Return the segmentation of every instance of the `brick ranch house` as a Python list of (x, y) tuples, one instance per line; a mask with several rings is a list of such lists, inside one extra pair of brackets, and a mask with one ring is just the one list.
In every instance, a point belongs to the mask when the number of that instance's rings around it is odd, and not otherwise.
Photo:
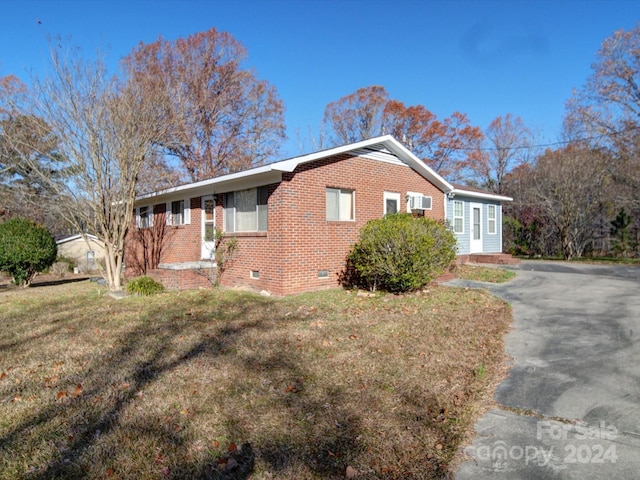
[(237, 250), (220, 277), (221, 284), (230, 287), (246, 287), (282, 295), (336, 287), (338, 275), (343, 269), (348, 251), (358, 237), (360, 228), (369, 220), (400, 211), (406, 211), (449, 222), (458, 239), (458, 255), (501, 252), (502, 203), (510, 198), (450, 184), (391, 136), (382, 136), (202, 181), (179, 186), (139, 197), (135, 204), (135, 226), (129, 234), (125, 259), (127, 276), (134, 276), (146, 273), (161, 281), (169, 288), (194, 288), (211, 285), (209, 275), (215, 274), (213, 234), (217, 227), (224, 233), (224, 239), (237, 238)]

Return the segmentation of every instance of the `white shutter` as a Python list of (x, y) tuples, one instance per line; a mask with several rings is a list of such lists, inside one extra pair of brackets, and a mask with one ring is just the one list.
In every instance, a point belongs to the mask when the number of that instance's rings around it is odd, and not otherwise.
[(186, 225), (186, 224), (190, 224), (190, 198), (185, 198), (184, 203), (183, 223)]
[(172, 215), (172, 206), (171, 202), (166, 202), (166, 225), (170, 226), (171, 225), (172, 225), (173, 216)]
[(339, 199), (340, 193), (339, 189), (327, 188), (326, 191), (326, 216), (327, 220), (340, 220), (339, 209)]
[(135, 224), (136, 228), (140, 228), (140, 209), (141, 208), (137, 207), (135, 209)]
[(339, 220), (353, 220), (353, 197), (351, 191), (340, 191), (340, 205)]

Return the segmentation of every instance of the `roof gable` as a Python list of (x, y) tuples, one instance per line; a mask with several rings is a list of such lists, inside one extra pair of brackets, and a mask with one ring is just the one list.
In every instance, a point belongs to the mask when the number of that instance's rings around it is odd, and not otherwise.
[(99, 241), (97, 237), (93, 235), (89, 234), (74, 234), (72, 235), (66, 235), (58, 236), (54, 239), (58, 245), (69, 242), (77, 240), (85, 240), (94, 242)]
[(262, 181), (266, 183), (273, 183), (281, 180), (281, 174), (293, 172), (300, 165), (342, 154), (347, 153), (389, 163), (404, 164), (410, 167), (433, 184), (443, 192), (451, 191), (454, 187), (390, 135), (386, 135), (328, 149), (268, 164), (239, 172), (179, 186), (140, 196), (136, 199), (136, 203), (147, 199), (161, 199), (158, 197), (166, 197), (190, 194), (197, 196), (199, 191), (209, 191), (213, 189), (219, 192), (244, 183), (251, 184)]

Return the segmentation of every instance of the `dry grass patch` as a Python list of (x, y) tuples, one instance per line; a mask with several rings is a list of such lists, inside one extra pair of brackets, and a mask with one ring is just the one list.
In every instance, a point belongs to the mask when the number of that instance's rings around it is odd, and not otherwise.
[(496, 283), (503, 283), (510, 280), (515, 277), (516, 273), (513, 271), (495, 267), (490, 267), (468, 264), (462, 264), (455, 267), (455, 273), (458, 278), (474, 281)]
[(230, 291), (194, 291), (114, 301), (92, 282), (0, 292), (0, 478), (201, 478), (310, 479), (344, 478), (347, 467), (360, 478), (440, 478), (447, 472), (462, 443), (473, 430), (473, 420), (490, 400), (495, 382), (503, 373), (503, 336), (511, 319), (508, 305), (482, 291), (434, 287), (425, 295), (364, 298), (339, 290), (276, 299)]

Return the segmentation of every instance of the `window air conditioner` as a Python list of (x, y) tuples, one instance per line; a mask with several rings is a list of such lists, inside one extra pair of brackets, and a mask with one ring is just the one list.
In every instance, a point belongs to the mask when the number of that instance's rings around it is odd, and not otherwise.
[(432, 197), (425, 196), (422, 195), (410, 196), (410, 210), (431, 210), (432, 206)]

